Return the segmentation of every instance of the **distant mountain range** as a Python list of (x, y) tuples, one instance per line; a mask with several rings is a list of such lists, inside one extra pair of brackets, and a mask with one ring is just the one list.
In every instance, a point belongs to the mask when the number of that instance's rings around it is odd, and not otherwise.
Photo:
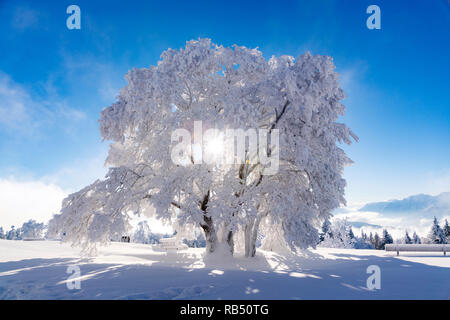
[(367, 211), (388, 214), (406, 214), (404, 213), (430, 217), (435, 216), (439, 218), (446, 215), (450, 215), (450, 191), (434, 196), (423, 194), (415, 195), (399, 200), (392, 200), (381, 202), (368, 203), (359, 209), (358, 211), (367, 212)]
[[(435, 196), (423, 194), (410, 196), (400, 200), (393, 200), (378, 202), (368, 203), (358, 209), (354, 206), (346, 207), (341, 207), (334, 211), (334, 216), (338, 218), (346, 218), (349, 223), (356, 229), (363, 229), (366, 233), (373, 232), (381, 233), (381, 229), (386, 228), (396, 240), (403, 237), (406, 229), (411, 234), (414, 232), (423, 237), (427, 235), (432, 225), (434, 216), (438, 219), (439, 223), (443, 223), (443, 219), (448, 219), (450, 222), (450, 192), (445, 192)], [(354, 232), (359, 232), (359, 230), (354, 230)]]
[(372, 224), (364, 222), (354, 221), (349, 221), (349, 224), (356, 228), (367, 227), (378, 228), (382, 228), (382, 226), (380, 225)]

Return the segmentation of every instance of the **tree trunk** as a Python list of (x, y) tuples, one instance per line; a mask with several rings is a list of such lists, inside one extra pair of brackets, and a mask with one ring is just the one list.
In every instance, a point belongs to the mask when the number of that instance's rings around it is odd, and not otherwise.
[(254, 221), (254, 219), (250, 221), (250, 223), (246, 225), (244, 230), (245, 246), (245, 257), (251, 257), (252, 246), (251, 242), (252, 238), (252, 233)]
[(205, 215), (204, 216), (204, 223), (201, 224), (202, 229), (204, 230), (206, 243), (206, 249), (207, 253), (212, 253), (216, 250), (218, 241), (216, 232), (214, 226), (212, 222), (212, 218)]
[(203, 212), (203, 222), (199, 224), (204, 231), (206, 243), (206, 250), (207, 254), (212, 253), (216, 250), (218, 242), (217, 234), (215, 230), (213, 222), (211, 217), (207, 215), (207, 209), (210, 195), (209, 190), (200, 203), (200, 208)]
[(250, 257), (255, 257), (256, 253), (256, 244), (258, 231), (261, 218), (258, 216), (253, 226), (253, 228), (251, 236), (250, 251)]
[(221, 241), (222, 243), (227, 245), (228, 249), (232, 256), (234, 253), (234, 246), (233, 231), (228, 228), (230, 224), (230, 222), (225, 222), (223, 226), (223, 229)]
[(245, 257), (255, 257), (256, 253), (256, 244), (259, 227), (261, 220), (262, 219), (264, 215), (260, 214), (248, 224), (245, 228)]
[(228, 231), (226, 239), (226, 243), (228, 244), (230, 252), (231, 252), (231, 256), (232, 255), (234, 254), (234, 244), (233, 233), (232, 231)]

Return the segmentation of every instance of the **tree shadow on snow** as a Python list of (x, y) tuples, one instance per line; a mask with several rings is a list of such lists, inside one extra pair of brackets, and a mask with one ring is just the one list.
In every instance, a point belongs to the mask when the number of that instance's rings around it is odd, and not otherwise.
[[(155, 254), (128, 254), (132, 256), (148, 260), (150, 264), (95, 263), (95, 259), (31, 259), (0, 263), (0, 299), (448, 299), (450, 292), (450, 269), (397, 259), (391, 256), (359, 255), (348, 253), (334, 253), (335, 259), (324, 259), (316, 256), (310, 257), (295, 255), (259, 255), (254, 259), (239, 257), (217, 262), (198, 259), (198, 256), (180, 252), (172, 257)], [(366, 282), (369, 275), (366, 268), (371, 265), (378, 265), (381, 271), (381, 290), (367, 290)], [(80, 267), (80, 280), (81, 288), (70, 290), (67, 284), (77, 279), (68, 279), (74, 273), (67, 273), (68, 266), (76, 264)]]

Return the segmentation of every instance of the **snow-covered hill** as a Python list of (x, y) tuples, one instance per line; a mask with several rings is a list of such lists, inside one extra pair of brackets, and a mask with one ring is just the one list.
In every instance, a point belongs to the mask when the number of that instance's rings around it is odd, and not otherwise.
[(362, 228), (367, 233), (371, 232), (381, 234), (383, 228), (385, 228), (393, 235), (394, 239), (400, 239), (404, 237), (406, 229), (411, 235), (415, 231), (420, 237), (425, 237), (430, 230), (433, 222), (433, 218), (437, 217), (441, 226), (445, 223), (445, 219), (450, 220), (450, 191), (434, 196), (423, 194), (411, 196), (400, 200), (393, 200), (378, 202), (368, 203), (362, 206), (349, 205), (348, 207), (342, 207), (335, 210), (334, 215), (338, 218), (347, 218), (349, 222), (354, 228), (355, 234), (360, 234)]
[(393, 200), (381, 202), (368, 203), (358, 210), (361, 211), (367, 211), (383, 213), (398, 214), (402, 214), (406, 213), (418, 215), (425, 217), (431, 217), (436, 216), (440, 218), (446, 215), (450, 215), (450, 192), (447, 192), (434, 196), (423, 194), (415, 195), (399, 200)]
[[(203, 260), (203, 249), (190, 249), (174, 254), (159, 252), (149, 245), (126, 243), (115, 243), (103, 249), (97, 257), (89, 259), (80, 259), (77, 249), (52, 241), (12, 241), (0, 240), (0, 299), (448, 299), (450, 295), (450, 257), (441, 254), (405, 253), (398, 257), (383, 251), (347, 249), (331, 249), (323, 248), (306, 252), (300, 255), (282, 255), (259, 250), (256, 259), (234, 258), (219, 261)], [(366, 282), (369, 275), (366, 271), (371, 264), (381, 268), (381, 289), (373, 291), (367, 289)], [(68, 266), (80, 266), (81, 289), (68, 290)]]

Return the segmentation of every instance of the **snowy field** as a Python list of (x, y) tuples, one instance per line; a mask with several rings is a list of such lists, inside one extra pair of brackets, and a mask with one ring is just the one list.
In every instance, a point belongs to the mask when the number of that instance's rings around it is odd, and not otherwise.
[[(395, 253), (373, 250), (339, 249), (319, 249), (306, 252), (301, 255), (280, 255), (259, 250), (256, 259), (235, 258), (215, 263), (201, 258), (205, 249), (188, 249), (178, 253), (168, 254), (154, 250), (150, 245), (118, 243), (102, 248), (98, 256), (91, 259), (80, 259), (79, 250), (55, 241), (12, 241), (0, 240), (0, 299), (450, 299), (450, 256), (444, 257), (442, 253), (402, 253), (397, 258)], [(378, 265), (381, 270), (381, 289), (371, 291), (366, 288), (366, 280), (370, 275), (366, 271), (369, 265)], [(81, 272), (81, 289), (68, 290), (66, 282), (69, 276), (67, 269), (69, 265), (79, 265)]]

